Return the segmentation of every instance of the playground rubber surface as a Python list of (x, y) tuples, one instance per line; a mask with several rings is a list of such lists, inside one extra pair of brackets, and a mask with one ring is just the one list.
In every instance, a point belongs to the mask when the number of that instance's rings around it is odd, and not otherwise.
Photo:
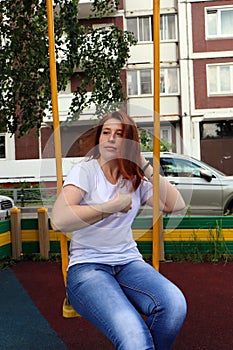
[[(20, 349), (33, 350), (114, 350), (114, 348), (108, 339), (93, 326), (83, 318), (62, 318), (62, 305), (65, 294), (60, 262), (42, 262), (22, 261), (10, 268), (0, 271), (0, 350), (16, 350)], [(184, 262), (180, 263), (168, 262), (161, 262), (159, 271), (180, 287), (186, 298), (188, 306), (188, 312), (187, 317), (174, 345), (172, 350), (233, 350), (233, 262), (225, 263), (194, 263)]]

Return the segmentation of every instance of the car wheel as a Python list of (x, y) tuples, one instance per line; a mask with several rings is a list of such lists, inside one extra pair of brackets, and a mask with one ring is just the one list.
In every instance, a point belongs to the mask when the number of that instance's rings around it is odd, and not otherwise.
[(233, 199), (228, 205), (224, 212), (225, 215), (232, 215), (233, 213)]

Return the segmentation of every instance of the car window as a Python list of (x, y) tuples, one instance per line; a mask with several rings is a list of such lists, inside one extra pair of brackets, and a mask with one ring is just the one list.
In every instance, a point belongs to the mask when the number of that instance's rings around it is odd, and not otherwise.
[[(168, 165), (167, 165), (169, 168), (169, 162), (174, 163), (173, 159), (171, 158), (172, 159), (164, 158), (166, 159), (160, 158), (160, 175), (165, 176), (172, 176), (170, 175), (166, 175), (170, 172), (168, 170), (166, 173), (166, 163), (168, 163)], [(153, 156), (146, 156), (145, 158), (149, 161), (152, 167), (153, 167)]]
[(173, 158), (161, 158), (160, 161), (161, 170), (160, 171), (161, 175), (166, 176), (178, 176), (178, 172), (177, 172), (175, 163)]
[(200, 167), (192, 162), (187, 160), (179, 159), (175, 159), (176, 167), (176, 168), (178, 171), (180, 177), (201, 177), (200, 170), (201, 172), (201, 167)]
[(161, 161), (161, 166), (163, 170), (164, 176), (183, 177), (201, 177), (201, 167), (191, 161), (182, 159), (174, 158), (162, 158)]

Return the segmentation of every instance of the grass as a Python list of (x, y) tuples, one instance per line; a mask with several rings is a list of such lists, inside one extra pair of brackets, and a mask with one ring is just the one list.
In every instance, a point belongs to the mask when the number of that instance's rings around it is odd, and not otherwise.
[(233, 262), (233, 255), (228, 248), (222, 232), (222, 227), (216, 221), (216, 228), (207, 230), (209, 231), (208, 241), (204, 242), (198, 239), (197, 231), (194, 228), (193, 233), (193, 240), (189, 242), (180, 241), (176, 247), (174, 244), (175, 252), (170, 254), (165, 254), (165, 259), (175, 261), (204, 262), (211, 262), (215, 263), (220, 262)]

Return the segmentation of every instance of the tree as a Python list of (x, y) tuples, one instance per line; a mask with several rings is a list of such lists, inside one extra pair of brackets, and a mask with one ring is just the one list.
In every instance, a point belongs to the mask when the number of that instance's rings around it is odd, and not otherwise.
[[(16, 133), (20, 136), (28, 132), (35, 127), (39, 129), (47, 108), (51, 108), (50, 103), (51, 99), (48, 48), (47, 19), (45, 1), (37, 0), (0, 0), (0, 15), (1, 19), (0, 28), (1, 36), (0, 59), (0, 86), (1, 90), (0, 103), (0, 131), (7, 131), (13, 134)], [(69, 113), (69, 118), (78, 118), (83, 109), (95, 103), (97, 114), (109, 109), (113, 105), (124, 101), (120, 73), (128, 58), (130, 45), (136, 44), (132, 33), (125, 32), (114, 26), (103, 32), (81, 25), (78, 18), (78, 6), (79, 0), (54, 0), (55, 25), (55, 43), (58, 92), (64, 90), (74, 70), (80, 82), (76, 89)], [(99, 17), (110, 14), (115, 11), (118, 0), (93, 0), (92, 16)], [(91, 85), (92, 92), (89, 98), (87, 93)]]
[[(139, 131), (140, 137), (141, 151), (144, 152), (152, 152), (153, 150), (153, 134), (149, 131), (145, 129), (140, 129)], [(160, 152), (162, 152), (171, 151), (174, 146), (174, 145), (170, 143), (163, 139), (160, 139)]]

